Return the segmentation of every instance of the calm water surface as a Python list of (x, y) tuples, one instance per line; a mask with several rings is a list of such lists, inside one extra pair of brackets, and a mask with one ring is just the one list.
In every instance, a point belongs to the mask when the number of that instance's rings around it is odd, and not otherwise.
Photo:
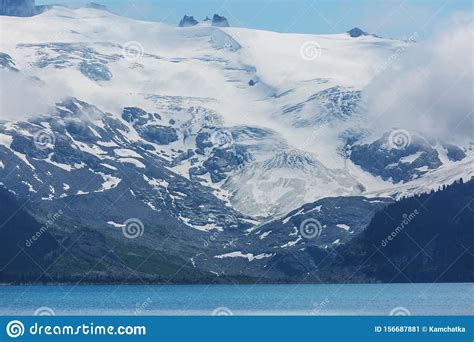
[(0, 286), (0, 315), (32, 315), (40, 308), (46, 307), (57, 315), (210, 315), (214, 312), (225, 314), (230, 312), (235, 315), (313, 315), (389, 315), (391, 311), (397, 314), (409, 313), (413, 315), (471, 315), (474, 311), (473, 300), (474, 284), (388, 284), (312, 285), (209, 285), (100, 286)]

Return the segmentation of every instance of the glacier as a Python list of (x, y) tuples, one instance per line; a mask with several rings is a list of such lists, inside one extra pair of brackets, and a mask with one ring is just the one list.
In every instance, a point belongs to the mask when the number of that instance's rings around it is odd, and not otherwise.
[[(405, 41), (384, 38), (357, 31), (326, 35), (290, 34), (219, 25), (210, 26), (202, 24), (174, 26), (125, 18), (94, 6), (73, 9), (62, 6), (54, 6), (29, 18), (1, 16), (0, 76), (9, 81), (0, 106), (0, 183), (20, 199), (29, 201), (31, 212), (38, 216), (63, 207), (68, 224), (93, 228), (116, 237), (126, 219), (139, 216), (146, 226), (154, 228), (142, 245), (194, 261), (192, 266), (219, 273), (217, 265), (227, 265), (229, 272), (239, 274), (248, 262), (259, 269), (282, 256), (292, 258), (291, 253), (312, 248), (328, 249), (331, 244), (344, 243), (363, 230), (376, 210), (396, 199), (430, 191), (461, 178), (468, 180), (474, 175), (472, 153), (468, 142), (460, 145), (425, 136), (422, 132), (411, 132), (409, 148), (401, 150), (388, 143), (393, 127), (387, 127), (383, 136), (368, 141), (371, 132), (364, 115), (363, 92), (391, 56), (405, 46)], [(310, 211), (329, 230), (324, 239), (304, 240), (297, 228)], [(315, 58), (301, 48), (309, 43), (317, 42)], [(249, 274), (256, 275), (260, 271), (249, 269)]]

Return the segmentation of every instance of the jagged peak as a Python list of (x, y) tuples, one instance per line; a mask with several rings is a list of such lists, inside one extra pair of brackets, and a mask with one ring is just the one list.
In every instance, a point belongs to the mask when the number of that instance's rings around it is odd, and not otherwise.
[(228, 27), (230, 26), (228, 20), (224, 17), (217, 14), (214, 14), (212, 20), (212, 26), (221, 27)]
[[(228, 20), (223, 16), (217, 15), (219, 14), (214, 14), (212, 18), (212, 19), (207, 16), (203, 20), (202, 24), (206, 24), (207, 25), (211, 24), (211, 26), (220, 27), (228, 27), (230, 26)], [(195, 26), (199, 24), (199, 21), (194, 18), (194, 16), (192, 16), (184, 15), (179, 24), (179, 27), (188, 27)]]
[(197, 25), (199, 22), (192, 16), (184, 15), (184, 16), (181, 20), (179, 24), (179, 27), (189, 27)]

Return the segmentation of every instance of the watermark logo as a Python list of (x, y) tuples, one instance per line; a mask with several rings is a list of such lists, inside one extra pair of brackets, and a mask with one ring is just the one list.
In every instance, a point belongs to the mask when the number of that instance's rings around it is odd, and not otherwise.
[(233, 316), (233, 313), (229, 308), (225, 307), (220, 307), (213, 310), (212, 315), (213, 316)]
[(123, 226), (122, 229), (123, 235), (127, 238), (131, 239), (135, 239), (142, 236), (144, 232), (144, 225), (142, 221), (137, 218), (132, 218), (125, 221)]
[(408, 214), (404, 213), (402, 216), (403, 218), (400, 224), (385, 238), (381, 241), (381, 247), (385, 247), (401, 233), (415, 218), (419, 213), (419, 212), (416, 208), (414, 211)]
[(311, 61), (321, 57), (322, 53), (322, 49), (320, 45), (317, 42), (313, 41), (308, 41), (303, 44), (302, 45), (300, 49), (300, 54), (302, 58), (306, 61)]
[(322, 232), (323, 228), (322, 224), (316, 219), (311, 218), (303, 221), (300, 225), (299, 229), (300, 233), (304, 238), (309, 239), (315, 238), (320, 236)]
[(311, 315), (318, 315), (328, 306), (330, 302), (329, 298), (326, 297), (324, 300), (317, 304), (315, 304), (313, 309), (311, 313), (313, 314)]
[(33, 235), (30, 238), (26, 240), (25, 245), (28, 248), (32, 246), (36, 241), (40, 239), (43, 234), (52, 226), (54, 225), (56, 221), (60, 218), (63, 213), (64, 212), (60, 209), (59, 211), (51, 215), (51, 214), (48, 215), (48, 219), (42, 227)]
[(34, 312), (34, 316), (55, 316), (55, 314), (54, 310), (48, 307), (40, 307)]
[(390, 316), (410, 316), (411, 314), (409, 310), (407, 308), (403, 307), (394, 307), (390, 312)]
[(208, 238), (204, 239), (202, 239), (203, 241), (203, 246), (206, 248), (210, 246), (211, 244), (211, 243), (215, 242), (218, 238), (220, 234), (220, 231), (216, 230), (210, 234)]
[(390, 67), (405, 51), (407, 49), (413, 44), (417, 42), (416, 41), (418, 37), (418, 32), (414, 32), (399, 48), (395, 50), (395, 51), (384, 63), (379, 66), (378, 65), (375, 69), (376, 73), (380, 73)]
[(17, 320), (13, 320), (8, 323), (6, 327), (6, 332), (9, 337), (13, 338), (17, 338), (23, 335), (25, 331), (25, 327), (24, 327), (23, 323)]
[(134, 313), (136, 315), (142, 315), (150, 306), (153, 302), (151, 298), (149, 297), (148, 297), (141, 303), (137, 303), (136, 305), (136, 309)]
[(39, 130), (34, 134), (33, 141), (34, 144), (37, 149), (42, 151), (47, 149), (54, 148), (54, 147), (56, 140), (54, 133), (44, 130)]
[(411, 141), (411, 137), (410, 133), (405, 130), (398, 129), (392, 131), (389, 136), (388, 142), (390, 147), (394, 149), (398, 149), (399, 150), (407, 148), (410, 145)]
[(219, 130), (213, 133), (212, 134), (210, 139), (212, 144), (215, 146), (222, 148), (227, 148), (233, 145), (233, 137), (231, 132), (223, 129), (224, 130)]
[(140, 42), (136, 41), (128, 41), (123, 47), (122, 53), (125, 59), (129, 60), (130, 61), (136, 61), (144, 56), (144, 48)]

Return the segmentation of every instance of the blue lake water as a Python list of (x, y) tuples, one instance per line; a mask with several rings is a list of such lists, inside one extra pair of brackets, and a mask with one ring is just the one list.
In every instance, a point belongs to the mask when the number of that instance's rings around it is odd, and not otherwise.
[(405, 314), (418, 315), (471, 315), (474, 311), (473, 300), (474, 284), (393, 284), (291, 285), (168, 285), (114, 286), (0, 286), (0, 315), (33, 315), (39, 308), (41, 313), (53, 312), (57, 315), (210, 315), (215, 313), (224, 315), (230, 313), (237, 315), (373, 315)]

